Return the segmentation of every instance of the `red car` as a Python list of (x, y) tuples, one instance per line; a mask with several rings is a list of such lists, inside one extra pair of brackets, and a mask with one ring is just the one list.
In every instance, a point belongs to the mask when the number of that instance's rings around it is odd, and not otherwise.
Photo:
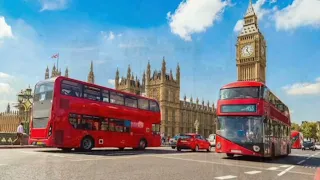
[(179, 139), (178, 140), (176, 145), (177, 149), (177, 151), (181, 151), (181, 149), (190, 149), (194, 151), (199, 151), (197, 150), (203, 149), (207, 150), (209, 152), (211, 151), (211, 147), (210, 142), (207, 141), (206, 138), (205, 138), (198, 134), (192, 133), (189, 133), (185, 134), (181, 134)]

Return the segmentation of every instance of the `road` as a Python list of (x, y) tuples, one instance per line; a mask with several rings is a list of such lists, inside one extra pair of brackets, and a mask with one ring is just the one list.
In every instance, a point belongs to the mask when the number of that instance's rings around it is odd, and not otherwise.
[(320, 165), (320, 151), (310, 151), (294, 150), (290, 156), (270, 161), (257, 160), (256, 158), (245, 158), (240, 156), (232, 158), (228, 158), (223, 154), (218, 154), (214, 152), (179, 152), (166, 147), (149, 149), (143, 152), (139, 152), (128, 149), (123, 151), (108, 149), (98, 150), (88, 153), (81, 153), (77, 152), (65, 153), (55, 149), (0, 149), (0, 180), (31, 180), (41, 179), (82, 180), (86, 179), (109, 180), (180, 180), (182, 179), (187, 180), (237, 179), (246, 180), (270, 180), (274, 179), (289, 180), (314, 180), (317, 169)]

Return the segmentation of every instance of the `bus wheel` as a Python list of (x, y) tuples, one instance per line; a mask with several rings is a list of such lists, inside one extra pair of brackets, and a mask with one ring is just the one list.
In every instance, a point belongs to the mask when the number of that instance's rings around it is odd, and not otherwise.
[(81, 142), (81, 149), (86, 151), (90, 151), (94, 146), (94, 142), (92, 138), (89, 136), (87, 136), (83, 138)]
[(137, 149), (141, 150), (144, 150), (146, 148), (147, 144), (147, 143), (145, 139), (141, 139), (139, 143), (139, 148)]

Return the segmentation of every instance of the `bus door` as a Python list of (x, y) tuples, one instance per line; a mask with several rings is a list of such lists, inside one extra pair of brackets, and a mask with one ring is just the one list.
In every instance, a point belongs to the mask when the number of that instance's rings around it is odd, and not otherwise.
[(269, 155), (271, 155), (271, 140), (270, 136), (272, 131), (271, 121), (266, 117), (264, 117), (263, 124), (264, 128), (263, 126), (264, 133), (263, 131), (264, 135), (263, 137), (264, 139), (263, 138), (264, 145), (264, 154), (268, 156)]

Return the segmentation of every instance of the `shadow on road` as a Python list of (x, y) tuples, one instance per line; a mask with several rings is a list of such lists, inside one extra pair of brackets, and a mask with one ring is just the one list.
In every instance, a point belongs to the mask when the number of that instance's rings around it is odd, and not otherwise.
[(320, 167), (320, 157), (315, 156), (317, 155), (311, 156), (302, 154), (300, 155), (294, 155), (290, 154), (289, 156), (280, 156), (273, 159), (267, 158), (262, 158), (247, 156), (241, 156), (227, 157), (223, 157), (223, 159), (233, 160), (238, 161), (260, 162), (274, 164), (282, 164), (298, 166), (318, 167)]
[(49, 150), (36, 150), (39, 152), (53, 153), (66, 154), (77, 154), (88, 155), (95, 156), (93, 155), (100, 156), (120, 156), (137, 155), (162, 154), (182, 154), (188, 151), (185, 151), (179, 152), (174, 149), (150, 149), (140, 150), (126, 149), (122, 150), (114, 149), (102, 149), (98, 148), (88, 152), (84, 151), (75, 151), (65, 152), (61, 150), (57, 149)]

